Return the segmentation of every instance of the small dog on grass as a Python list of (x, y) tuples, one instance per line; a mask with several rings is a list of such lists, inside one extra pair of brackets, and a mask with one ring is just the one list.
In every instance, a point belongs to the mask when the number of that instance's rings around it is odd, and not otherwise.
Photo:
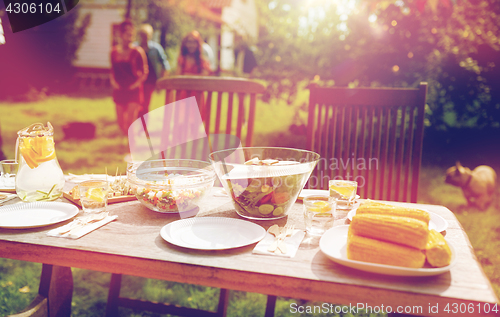
[(474, 205), (483, 210), (487, 208), (491, 203), (493, 201), (497, 176), (495, 172), (491, 167), (483, 165), (477, 167), (472, 171), (468, 168), (462, 166), (458, 161), (455, 166), (448, 168), (446, 172), (446, 183), (456, 186), (461, 187), (464, 195), (470, 206)]

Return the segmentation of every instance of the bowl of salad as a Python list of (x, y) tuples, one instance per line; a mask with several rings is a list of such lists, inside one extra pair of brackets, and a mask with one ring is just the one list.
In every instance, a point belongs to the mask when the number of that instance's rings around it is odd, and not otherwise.
[(266, 220), (278, 219), (286, 216), (295, 202), (298, 196), (319, 160), (320, 155), (310, 151), (286, 148), (268, 147), (246, 147), (234, 149), (229, 149), (211, 153), (209, 157), (214, 169), (224, 188), (231, 198), (236, 211), (240, 216), (251, 219)]
[(133, 162), (128, 164), (127, 171), (127, 178), (131, 186), (131, 190), (140, 202), (148, 208), (154, 211), (165, 213), (176, 213), (195, 209), (203, 199), (210, 191), (214, 184), (215, 178), (215, 173), (210, 163), (196, 160), (168, 159), (160, 159), (141, 162)]

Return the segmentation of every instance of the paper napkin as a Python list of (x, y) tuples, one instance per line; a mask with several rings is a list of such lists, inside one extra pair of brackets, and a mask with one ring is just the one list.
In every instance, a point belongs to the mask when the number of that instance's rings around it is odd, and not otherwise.
[(17, 197), (17, 194), (12, 194), (0, 192), (0, 204), (4, 203), (8, 201)]
[(306, 233), (302, 230), (295, 229), (290, 237), (285, 238), (284, 242), (286, 243), (287, 249), (287, 254), (277, 254), (273, 252), (268, 251), (269, 246), (276, 240), (276, 237), (268, 232), (267, 232), (265, 236), (255, 247), (252, 252), (252, 253), (256, 254), (271, 255), (284, 257), (291, 258), (295, 256), (298, 249)]
[(220, 189), (217, 189), (213, 195), (213, 196), (218, 197), (228, 197), (227, 193), (226, 192), (223, 188), (218, 188)]
[(110, 222), (115, 220), (119, 216), (115, 215), (113, 216), (108, 216), (103, 219), (99, 221), (87, 224), (83, 226), (78, 226), (68, 232), (62, 234), (60, 233), (66, 231), (74, 225), (73, 221), (61, 227), (52, 230), (46, 233), (49, 236), (56, 237), (60, 237), (72, 239), (77, 239), (105, 225)]

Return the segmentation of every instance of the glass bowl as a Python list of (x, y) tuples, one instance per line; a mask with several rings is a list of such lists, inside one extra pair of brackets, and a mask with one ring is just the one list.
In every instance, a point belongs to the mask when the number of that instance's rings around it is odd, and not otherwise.
[(127, 178), (131, 186), (132, 191), (140, 202), (148, 208), (154, 211), (165, 213), (173, 213), (191, 210), (199, 206), (200, 201), (210, 192), (215, 180), (215, 173), (210, 163), (196, 160), (166, 159), (155, 160), (129, 163), (127, 169)]
[(263, 147), (246, 147), (248, 148), (229, 149), (211, 153), (209, 157), (214, 169), (224, 188), (230, 197), (237, 212), (240, 216), (251, 219), (278, 219), (286, 216), (292, 207), (318, 161), (321, 155), (310, 151), (287, 148)]

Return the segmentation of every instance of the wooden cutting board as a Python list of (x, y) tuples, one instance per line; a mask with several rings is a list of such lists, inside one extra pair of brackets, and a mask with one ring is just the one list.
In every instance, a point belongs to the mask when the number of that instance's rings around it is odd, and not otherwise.
[[(135, 195), (127, 195), (123, 196), (114, 196), (110, 198), (108, 198), (108, 204), (118, 203), (123, 202), (132, 201), (137, 199)], [(63, 196), (70, 201), (76, 205), (80, 206), (81, 207), (82, 206), (80, 200), (81, 199), (74, 199), (70, 193), (68, 192), (63, 192)]]

